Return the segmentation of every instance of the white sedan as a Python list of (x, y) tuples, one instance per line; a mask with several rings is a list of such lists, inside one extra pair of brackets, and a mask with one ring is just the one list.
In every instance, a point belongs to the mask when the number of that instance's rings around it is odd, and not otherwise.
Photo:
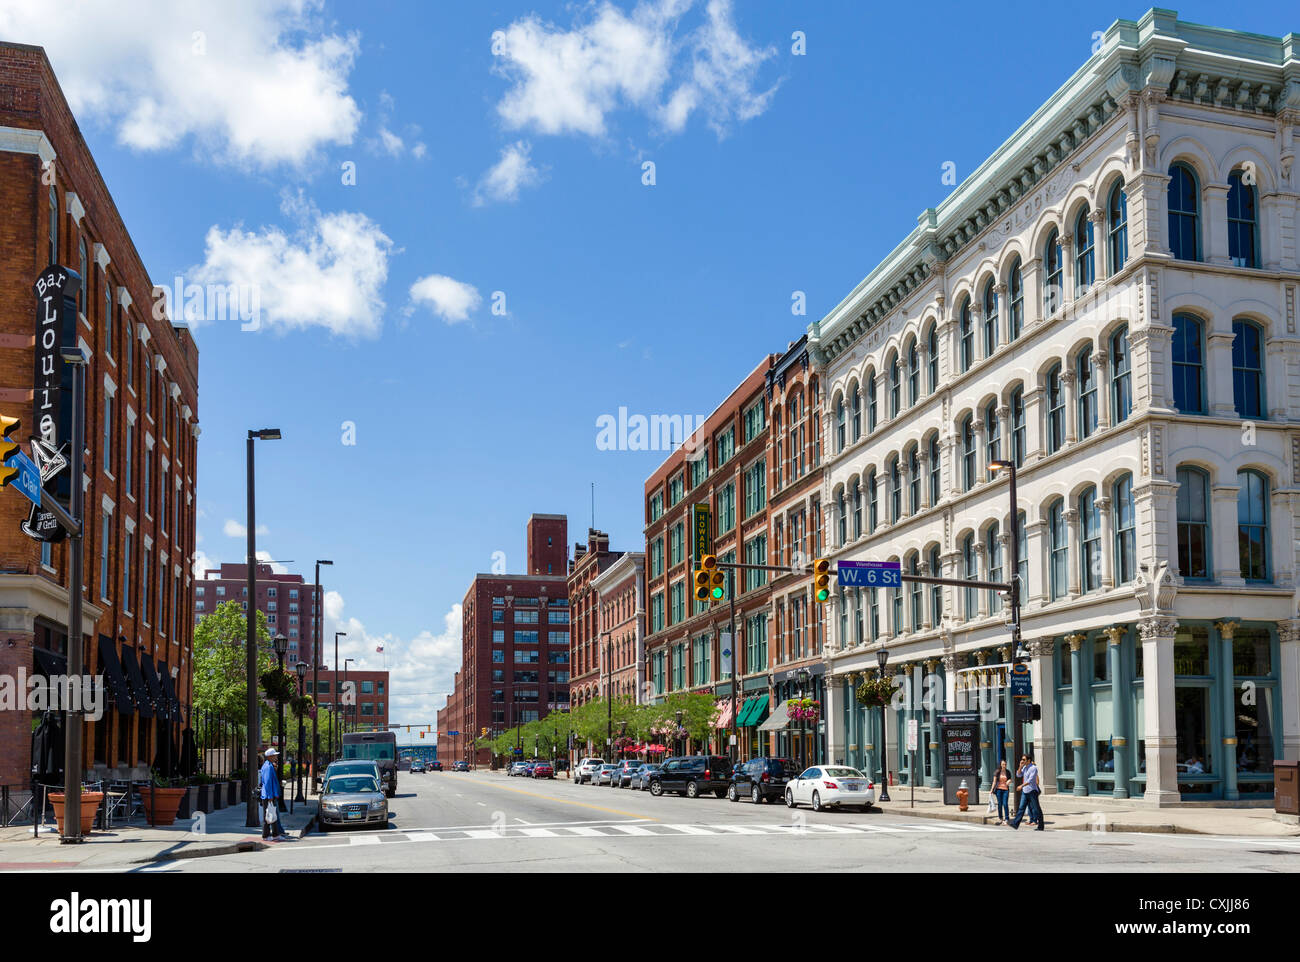
[(875, 802), (875, 791), (873, 782), (856, 769), (843, 766), (818, 766), (809, 768), (787, 785), (785, 799), (787, 806), (794, 809), (800, 803), (809, 803), (815, 812), (830, 807), (860, 806), (865, 810)]

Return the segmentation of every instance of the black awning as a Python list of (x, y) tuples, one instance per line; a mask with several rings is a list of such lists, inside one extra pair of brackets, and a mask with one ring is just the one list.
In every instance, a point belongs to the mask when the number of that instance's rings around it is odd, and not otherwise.
[(153, 660), (141, 651), (139, 659), (143, 677), (147, 685), (154, 708), (156, 717), (167, 714), (168, 704), (154, 667)]
[(160, 660), (157, 664), (158, 675), (171, 712), (171, 718), (180, 719), (180, 705), (169, 668)]
[(134, 693), (134, 697), (137, 713), (143, 718), (154, 718), (153, 702), (143, 677), (134, 649), (128, 646), (123, 646), (121, 653), (121, 660), (128, 680)]
[(38, 648), (34, 648), (33, 653), (35, 660), (35, 673), (47, 677), (57, 675), (61, 676), (67, 673), (67, 661), (65, 656), (57, 654)]
[(113, 639), (109, 636), (101, 634), (99, 638), (99, 671), (104, 677), (106, 685), (112, 693), (119, 714), (128, 715), (134, 713), (134, 705), (130, 696), (131, 692), (118, 657)]

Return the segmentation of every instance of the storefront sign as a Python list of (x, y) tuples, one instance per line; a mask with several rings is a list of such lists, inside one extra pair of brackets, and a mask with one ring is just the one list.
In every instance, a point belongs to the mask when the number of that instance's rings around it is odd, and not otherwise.
[(81, 277), (69, 268), (53, 264), (39, 274), (33, 286), (37, 302), (34, 359), (33, 425), (39, 438), (57, 448), (67, 431), (62, 422), (61, 393), (65, 386), (63, 382), (64, 366), (59, 352), (65, 346), (75, 346), (77, 342), (77, 313), (76, 296), (81, 286)]
[(705, 503), (695, 503), (692, 508), (692, 523), (694, 554), (694, 561), (697, 567), (705, 556), (712, 553), (711, 518), (709, 505)]

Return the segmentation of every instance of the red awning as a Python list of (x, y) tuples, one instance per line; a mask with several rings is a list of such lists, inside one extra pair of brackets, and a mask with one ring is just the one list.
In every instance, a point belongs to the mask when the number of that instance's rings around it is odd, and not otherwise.
[(714, 727), (720, 729), (725, 729), (730, 728), (732, 717), (733, 701), (729, 698), (719, 701), (718, 705), (720, 712), (718, 719)]

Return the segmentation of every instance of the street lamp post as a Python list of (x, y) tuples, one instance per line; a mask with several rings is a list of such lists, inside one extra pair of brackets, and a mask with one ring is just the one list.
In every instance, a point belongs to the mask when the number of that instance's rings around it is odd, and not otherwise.
[[(882, 786), (879, 798), (881, 802), (891, 801), (888, 791), (889, 779), (889, 772), (888, 768), (889, 762), (887, 736), (887, 704), (881, 704), (882, 717)], [(882, 648), (877, 652), (877, 657), (881, 678), (885, 678), (885, 670), (888, 662), (889, 654), (888, 649)]]
[[(246, 614), (246, 661), (248, 754), (247, 769), (248, 786), (257, 785), (257, 749), (260, 742), (258, 715), (257, 643), (256, 634), (256, 565), (255, 474), (254, 440), (281, 440), (281, 431), (277, 428), (248, 430), (246, 448), (247, 539), (247, 587), (250, 607)], [(252, 828), (260, 825), (255, 794), (250, 790), (247, 794), (245, 827)]]
[[(333, 565), (332, 560), (317, 559), (315, 563), (315, 598), (313, 616), (312, 697), (317, 700), (319, 693), (319, 678), (321, 635), (320, 570), (321, 565)], [(313, 777), (319, 762), (319, 739), (317, 718), (314, 712), (312, 730), (312, 767)]]
[[(801, 705), (800, 728), (800, 755), (802, 759), (801, 767), (806, 768), (808, 764), (806, 746), (806, 720), (802, 712)], [(801, 702), (806, 696), (805, 691), (811, 674), (806, 667), (799, 669), (797, 673), (800, 689), (800, 696)]]
[[(283, 786), (283, 774), (285, 739), (285, 725), (284, 702), (283, 696), (277, 693), (278, 727), (277, 779)], [(285, 658), (288, 648), (288, 638), (282, 633), (278, 633), (273, 640), (279, 674), (283, 675)], [(283, 793), (281, 793), (281, 808), (283, 808)]]
[[(1023, 647), (1021, 628), (1021, 589), (1019, 577), (1019, 530), (1016, 464), (1009, 460), (992, 460), (988, 466), (989, 472), (1007, 471), (1009, 479), (1010, 525), (1010, 576), (1008, 580), (1010, 591), (1012, 642), (1012, 668), (1026, 657)], [(1013, 764), (1017, 764), (1023, 752), (1023, 721), (1018, 712), (1019, 707), (1013, 699), (1011, 707), (1011, 721), (1013, 736)], [(1014, 809), (1017, 804), (1015, 781), (1013, 777), (1010, 805)]]
[[(351, 730), (355, 723), (355, 718), (350, 720), (349, 717), (352, 713), (349, 710), (349, 706), (345, 703), (343, 708), (344, 718), (344, 734)], [(344, 658), (344, 688), (347, 688), (348, 678), (348, 665), (355, 662), (355, 659), (349, 658)], [(354, 696), (353, 701), (355, 705), (355, 697)]]
[[(289, 811), (293, 811), (292, 804), (303, 802), (303, 784), (304, 772), (303, 757), (305, 744), (305, 720), (301, 709), (298, 713), (298, 760), (295, 784), (295, 795)], [(299, 687), (300, 709), (305, 708), (304, 691), (308, 666), (306, 662), (300, 661), (295, 665), (299, 681)]]
[(681, 735), (683, 715), (683, 711), (676, 711), (675, 713), (676, 729), (675, 734), (675, 738), (679, 743), (681, 740)]
[[(338, 640), (340, 636), (346, 636), (347, 632), (336, 631), (334, 642), (334, 660), (333, 665), (334, 677), (333, 720), (331, 727), (331, 761), (336, 757), (335, 733), (338, 726), (339, 710), (341, 691), (339, 687), (339, 663)], [(341, 747), (341, 738), (338, 745)]]

